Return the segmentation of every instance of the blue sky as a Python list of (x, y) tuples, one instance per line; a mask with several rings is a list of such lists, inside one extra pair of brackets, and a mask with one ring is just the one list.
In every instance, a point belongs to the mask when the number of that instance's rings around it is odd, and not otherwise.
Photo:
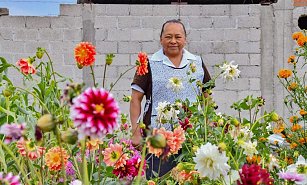
[(8, 8), (10, 13), (10, 15), (33, 16), (55, 16), (59, 15), (59, 8), (60, 4), (76, 4), (77, 0), (0, 0), (0, 7), (3, 8)]

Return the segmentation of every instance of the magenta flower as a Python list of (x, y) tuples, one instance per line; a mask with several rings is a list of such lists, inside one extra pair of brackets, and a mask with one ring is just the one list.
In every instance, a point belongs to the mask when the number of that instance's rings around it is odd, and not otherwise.
[(5, 140), (3, 141), (7, 144), (12, 142), (15, 141), (19, 140), (22, 136), (26, 126), (25, 122), (20, 124), (5, 124), (1, 126), (0, 130), (0, 134), (4, 134), (5, 136)]
[(74, 176), (75, 175), (75, 171), (73, 165), (69, 160), (66, 164), (66, 175), (70, 176)]
[(267, 170), (261, 168), (261, 166), (253, 164), (249, 166), (248, 164), (244, 164), (240, 173), (240, 180), (237, 181), (237, 185), (260, 185), (258, 184), (265, 185), (269, 185), (273, 184), (274, 180), (270, 178), (270, 174), (267, 171)]
[(73, 104), (71, 108), (71, 116), (74, 122), (74, 124), (78, 129), (80, 140), (86, 136), (90, 136), (92, 138), (101, 138), (107, 134), (112, 132), (119, 127), (119, 126), (116, 120), (118, 116), (119, 112), (119, 108), (117, 103), (111, 94), (107, 91), (101, 88), (100, 89), (92, 88), (87, 88), (84, 92), (74, 99), (73, 100)]
[[(113, 170), (113, 174), (114, 174), (120, 178), (120, 179), (124, 179), (131, 180), (138, 175), (138, 173), (141, 161), (141, 157), (138, 153), (131, 158), (127, 160), (125, 165), (124, 166)], [(143, 176), (146, 168), (144, 164), (144, 170), (143, 170), (142, 174)]]
[(292, 172), (282, 172), (278, 173), (280, 179), (282, 179), (294, 182), (300, 182), (304, 180), (304, 175), (302, 175)]
[(11, 173), (9, 173), (6, 175), (3, 174), (3, 172), (0, 172), (0, 184), (4, 184), (15, 185), (21, 185), (20, 181), (19, 180), (19, 176), (15, 176)]

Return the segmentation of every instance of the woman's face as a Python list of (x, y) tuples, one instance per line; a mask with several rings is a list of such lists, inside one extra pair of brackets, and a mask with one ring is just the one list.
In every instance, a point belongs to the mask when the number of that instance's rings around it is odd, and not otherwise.
[(160, 37), (160, 42), (163, 48), (164, 54), (169, 57), (181, 55), (182, 53), (182, 51), (186, 43), (186, 38), (184, 30), (182, 25), (178, 23), (167, 23), (164, 27), (161, 38)]

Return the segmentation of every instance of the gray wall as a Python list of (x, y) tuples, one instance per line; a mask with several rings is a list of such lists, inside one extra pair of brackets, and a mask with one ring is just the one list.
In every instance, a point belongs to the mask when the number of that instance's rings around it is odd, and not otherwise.
[[(138, 51), (144, 51), (151, 54), (160, 48), (159, 41), (159, 34), (162, 23), (168, 19), (179, 18), (183, 21), (187, 28), (188, 36), (188, 44), (187, 49), (194, 53), (202, 56), (212, 75), (214, 74), (214, 65), (219, 64), (226, 60), (235, 60), (241, 71), (241, 78), (233, 82), (224, 83), (222, 79), (218, 79), (213, 96), (219, 106), (219, 111), (233, 114), (229, 107), (233, 102), (248, 95), (263, 96), (266, 100), (266, 109), (270, 110), (274, 109), (281, 114), (285, 114), (282, 101), (285, 94), (276, 76), (278, 69), (287, 65), (287, 60), (295, 43), (291, 39), (292, 32), (297, 30), (297, 20), (299, 15), (307, 12), (305, 7), (293, 7), (290, 0), (280, 1), (276, 4), (268, 6), (252, 5), (61, 5), (60, 10), (61, 14), (57, 17), (42, 17), (0, 16), (0, 55), (7, 58), (9, 62), (14, 63), (19, 59), (34, 54), (36, 47), (45, 47), (50, 53), (57, 71), (72, 78), (76, 81), (92, 84), (88, 69), (79, 70), (74, 63), (73, 50), (76, 44), (83, 40), (93, 42), (97, 47), (97, 60), (95, 64), (95, 73), (101, 86), (105, 54), (110, 53), (116, 53), (115, 62), (107, 69), (107, 84), (113, 81), (126, 69), (135, 63)], [(133, 69), (125, 75), (114, 88), (113, 93), (118, 99), (122, 108), (122, 112), (127, 112), (129, 105), (120, 100), (124, 94), (130, 95), (130, 84), (134, 73)], [(11, 77), (15, 79), (17, 84), (21, 82), (19, 76), (10, 70)]]

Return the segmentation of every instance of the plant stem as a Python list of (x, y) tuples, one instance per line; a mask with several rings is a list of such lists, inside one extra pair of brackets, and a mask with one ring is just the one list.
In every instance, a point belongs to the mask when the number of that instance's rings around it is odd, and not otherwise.
[(90, 67), (91, 70), (91, 74), (93, 79), (94, 87), (97, 87), (96, 83), (95, 76), (92, 64)]
[(138, 175), (136, 183), (136, 185), (140, 185), (141, 177), (145, 161), (146, 151), (146, 144), (144, 144), (142, 150), (142, 156), (141, 163), (139, 168)]
[(87, 164), (85, 152), (86, 148), (85, 146), (86, 140), (86, 138), (81, 141), (82, 159), (82, 171), (83, 177), (82, 175), (83, 184), (88, 185), (90, 184), (89, 181), (88, 175)]
[(134, 65), (133, 67), (128, 69), (124, 72), (120, 74), (120, 75), (117, 79), (114, 84), (111, 85), (109, 92), (111, 92), (116, 83), (119, 81), (122, 76), (132, 69), (136, 68), (135, 67)]
[(63, 177), (64, 181), (64, 185), (66, 185), (67, 181), (66, 183), (66, 174), (64, 165), (63, 156), (63, 151), (61, 151), (65, 149), (62, 147), (61, 135), (60, 137), (60, 131), (58, 127), (56, 127), (56, 131), (55, 129), (56, 134), (60, 149), (61, 153), (60, 151), (61, 165), (61, 170)]
[(48, 57), (52, 72), (52, 75), (54, 79), (55, 83), (57, 83), (55, 76), (54, 68), (53, 67), (53, 63), (50, 56), (49, 57), (48, 51), (47, 53), (45, 49), (44, 51), (47, 56)]
[(105, 64), (104, 68), (103, 81), (102, 87), (105, 88), (105, 83), (106, 75), (107, 69), (106, 71), (107, 67), (107, 64)]

